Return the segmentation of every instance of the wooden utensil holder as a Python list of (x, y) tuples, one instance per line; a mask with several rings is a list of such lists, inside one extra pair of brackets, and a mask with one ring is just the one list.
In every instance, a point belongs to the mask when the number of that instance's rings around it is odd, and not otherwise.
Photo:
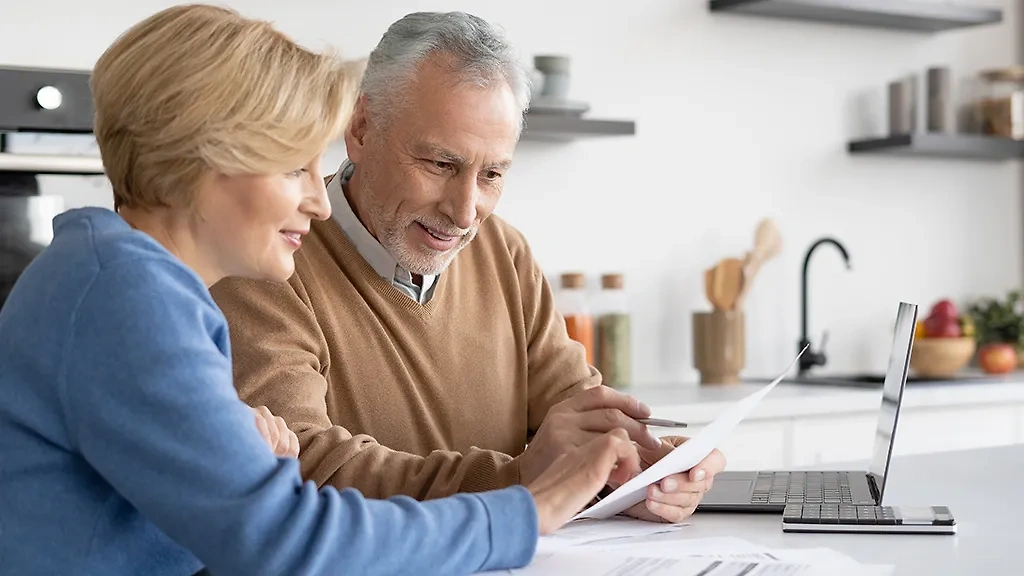
[(715, 310), (710, 312), (695, 312), (692, 317), (694, 366), (701, 373), (701, 385), (729, 384), (738, 383), (740, 371), (745, 367), (745, 318), (741, 310)]

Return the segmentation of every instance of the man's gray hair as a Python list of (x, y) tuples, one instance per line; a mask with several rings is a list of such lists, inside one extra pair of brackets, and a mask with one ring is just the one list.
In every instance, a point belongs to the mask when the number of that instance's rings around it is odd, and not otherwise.
[(461, 80), (483, 87), (491, 86), (496, 81), (506, 81), (513, 92), (518, 109), (522, 112), (528, 107), (532, 91), (530, 71), (519, 59), (513, 46), (503, 32), (479, 17), (462, 12), (415, 12), (407, 15), (390, 26), (368, 58), (360, 89), (368, 103), (368, 113), (378, 122), (387, 123), (398, 107), (402, 105), (401, 99), (419, 66), (429, 56), (441, 54), (452, 58), (453, 71)]

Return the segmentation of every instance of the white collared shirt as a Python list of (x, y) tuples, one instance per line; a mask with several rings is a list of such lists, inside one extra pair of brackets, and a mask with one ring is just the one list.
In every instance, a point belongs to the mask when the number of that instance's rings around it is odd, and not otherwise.
[(413, 282), (412, 274), (399, 266), (393, 256), (368, 231), (355, 214), (344, 193), (342, 186), (350, 179), (355, 167), (347, 158), (327, 187), (327, 194), (332, 207), (332, 217), (367, 263), (385, 280), (419, 303), (426, 304), (432, 296), (437, 277), (436, 275), (422, 275), (422, 288)]

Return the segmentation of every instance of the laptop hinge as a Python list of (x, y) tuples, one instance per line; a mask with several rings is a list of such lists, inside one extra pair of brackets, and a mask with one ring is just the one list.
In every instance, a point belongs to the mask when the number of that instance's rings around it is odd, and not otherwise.
[(881, 505), (881, 494), (876, 482), (874, 474), (868, 473), (867, 476), (867, 483), (869, 488), (871, 492), (872, 499), (877, 505)]

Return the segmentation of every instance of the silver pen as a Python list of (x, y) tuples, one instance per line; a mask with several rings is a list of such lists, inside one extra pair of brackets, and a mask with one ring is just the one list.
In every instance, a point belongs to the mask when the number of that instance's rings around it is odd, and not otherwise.
[(650, 426), (673, 428), (683, 428), (688, 427), (686, 423), (671, 420), (652, 418), (645, 418), (641, 419), (637, 419), (638, 422)]

